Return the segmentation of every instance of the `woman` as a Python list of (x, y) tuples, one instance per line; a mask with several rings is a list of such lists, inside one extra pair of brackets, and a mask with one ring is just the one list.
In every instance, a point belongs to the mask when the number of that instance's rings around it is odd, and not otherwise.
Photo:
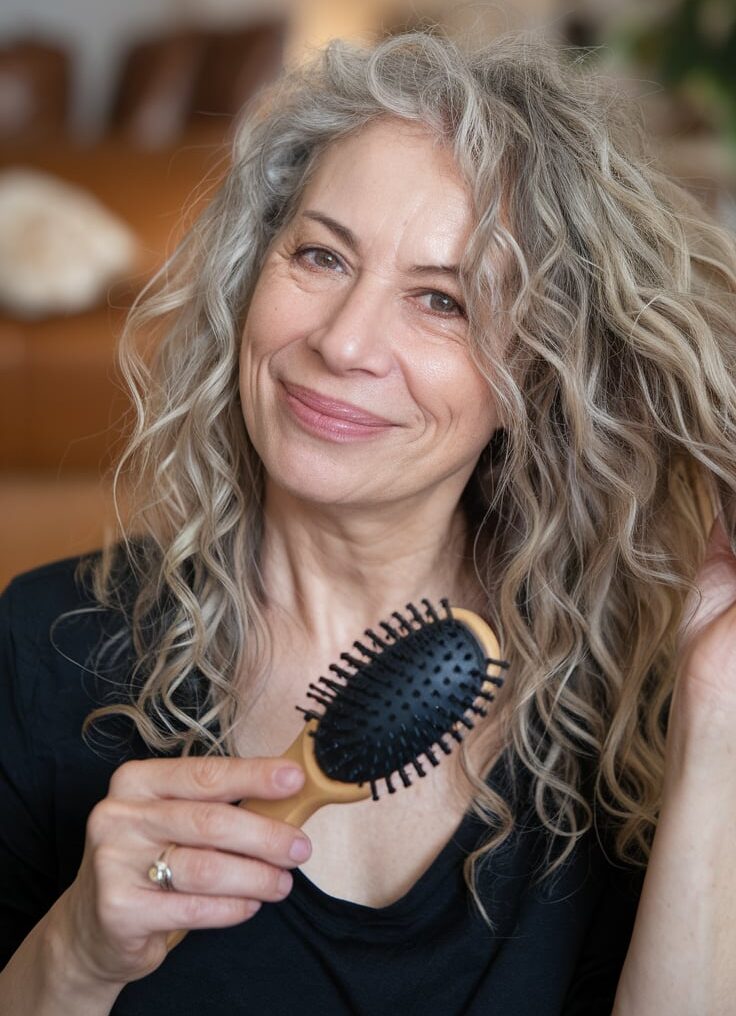
[[(2, 902), (6, 967), (0, 976), (0, 1009), (10, 1013), (356, 1012), (701, 1014), (728, 1011), (728, 900), (733, 898), (735, 769), (727, 765), (736, 705), (724, 663), (735, 650), (734, 465), (734, 242), (631, 147), (629, 122), (604, 90), (537, 42), (509, 37), (475, 49), (424, 31), (363, 48), (336, 41), (263, 94), (235, 134), (233, 170), (129, 326), (161, 322), (154, 355), (146, 360), (126, 337), (122, 363), (137, 406), (137, 427), (120, 467), (134, 485), (134, 533), (75, 571), (71, 560), (16, 578), (4, 595)], [(304, 777), (280, 784), (281, 754), (299, 732), (306, 688), (366, 628), (412, 599), (444, 597), (482, 613), (499, 634), (509, 677), (493, 711), (438, 768), (396, 795), (318, 810), (300, 832), (230, 802), (292, 795)], [(675, 463), (683, 460), (725, 512), (710, 531)], [(193, 931), (167, 955), (166, 935), (177, 928)]]

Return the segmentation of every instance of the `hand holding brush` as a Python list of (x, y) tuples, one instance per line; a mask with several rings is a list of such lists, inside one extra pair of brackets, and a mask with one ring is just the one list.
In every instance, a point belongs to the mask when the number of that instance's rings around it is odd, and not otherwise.
[[(424, 599), (424, 615), (411, 604), (379, 625), (381, 634), (371, 629), (329, 668), (331, 675), (309, 685), (308, 696), (324, 710), (302, 709), (306, 726), (280, 759), (198, 758), (128, 761), (113, 774), (108, 794), (89, 816), (84, 857), (76, 879), (55, 905), (73, 931), (86, 972), (101, 980), (123, 984), (152, 972), (190, 929), (231, 926), (251, 917), (262, 903), (282, 900), (292, 885), (287, 869), (307, 859), (289, 852), (301, 838), (295, 829), (323, 805), (379, 798), (382, 784), (389, 794), (423, 776), (440, 761), (486, 711), (503, 681), (498, 672), (509, 664), (499, 658), (499, 644), (491, 628), (475, 614), (442, 601), (442, 616)], [(299, 793), (277, 787), (273, 778), (287, 760), (299, 763), (306, 777)], [(248, 796), (235, 808), (232, 803), (245, 789)], [(158, 861), (151, 866), (150, 855), (159, 851)]]

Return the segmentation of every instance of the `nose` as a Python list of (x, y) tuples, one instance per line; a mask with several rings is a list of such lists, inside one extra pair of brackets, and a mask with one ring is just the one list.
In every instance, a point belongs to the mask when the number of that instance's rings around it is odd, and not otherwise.
[(364, 273), (348, 286), (341, 287), (339, 292), (324, 297), (324, 312), (318, 325), (311, 330), (307, 343), (309, 348), (319, 353), (328, 368), (336, 374), (359, 370), (378, 376), (385, 376), (391, 371), (393, 363), (391, 344), (391, 298), (382, 279)]

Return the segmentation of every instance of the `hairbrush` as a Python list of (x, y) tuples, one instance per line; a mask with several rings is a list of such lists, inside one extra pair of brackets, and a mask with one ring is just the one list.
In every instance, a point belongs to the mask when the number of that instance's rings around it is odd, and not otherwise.
[[(389, 794), (396, 793), (395, 778), (405, 787), (411, 786), (409, 766), (421, 779), (427, 772), (419, 758), (422, 754), (433, 768), (441, 763), (433, 747), (448, 755), (452, 752), (448, 738), (463, 741), (462, 728), (474, 729), (473, 716), (488, 716), (484, 704), (494, 701), (493, 689), (504, 685), (497, 671), (510, 665), (499, 657), (499, 642), (489, 625), (472, 611), (451, 606), (445, 598), (440, 601), (445, 616), (440, 616), (429, 601), (423, 598), (424, 615), (410, 602), (406, 607), (408, 617), (394, 611), (390, 621), (380, 622), (382, 636), (367, 628), (364, 633), (371, 644), (356, 640), (352, 646), (360, 655), (341, 653), (342, 665), (332, 663), (328, 669), (335, 675), (309, 684), (308, 696), (324, 708), (322, 712), (295, 706), (305, 717), (305, 727), (281, 757), (298, 763), (305, 771), (305, 782), (297, 794), (276, 800), (249, 799), (238, 803), (250, 811), (300, 826), (319, 808), (329, 804), (356, 802), (370, 797), (379, 800), (378, 785), (383, 781)], [(171, 932), (168, 947), (176, 945), (187, 932)]]
[(310, 684), (307, 696), (325, 708), (322, 713), (296, 706), (305, 716), (305, 727), (282, 756), (298, 763), (306, 771), (303, 788), (289, 799), (241, 801), (249, 810), (300, 825), (325, 804), (355, 802), (369, 797), (379, 800), (379, 781), (383, 781), (389, 794), (396, 793), (395, 776), (405, 788), (411, 785), (409, 765), (420, 779), (427, 773), (418, 756), (424, 755), (433, 768), (440, 762), (432, 747), (436, 745), (445, 756), (451, 753), (448, 736), (459, 742), (464, 739), (460, 728), (472, 729), (475, 723), (467, 714), (484, 717), (488, 714), (481, 702), (492, 702), (494, 688), (503, 685), (503, 678), (488, 673), (489, 667), (508, 667), (508, 663), (499, 659), (498, 640), (488, 624), (471, 611), (452, 607), (442, 599), (443, 617), (424, 599), (425, 616), (411, 603), (405, 607), (409, 617), (394, 611), (389, 622), (381, 622), (382, 636), (367, 628), (364, 634), (372, 645), (357, 640), (353, 645), (360, 655), (341, 653), (342, 665), (332, 663), (328, 669), (335, 675)]

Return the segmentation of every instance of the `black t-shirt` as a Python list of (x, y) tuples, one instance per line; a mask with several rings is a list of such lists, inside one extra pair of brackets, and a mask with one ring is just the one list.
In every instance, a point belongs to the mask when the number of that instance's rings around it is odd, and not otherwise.
[[(382, 1014), (457, 1016), (608, 1016), (631, 934), (643, 873), (611, 863), (593, 834), (586, 834), (562, 870), (550, 880), (532, 885), (544, 841), (528, 795), (518, 812), (518, 828), (479, 871), (478, 888), (496, 927), (491, 933), (474, 906), (462, 877), (462, 860), (488, 833), (470, 811), (432, 864), (404, 896), (387, 907), (372, 908), (325, 894), (296, 867), (293, 889), (285, 901), (264, 904), (254, 917), (233, 928), (191, 931), (154, 973), (123, 988), (111, 1012), (116, 1016), (200, 1016), (222, 1012), (235, 1016), (376, 1016)], [(0, 601), (0, 968), (77, 874), (82, 856), (87, 816), (95, 803), (106, 795), (111, 772), (126, 758), (152, 755), (134, 732), (124, 751), (90, 748), (80, 734), (82, 719), (116, 689), (84, 665), (111, 617), (92, 611), (49, 628), (62, 612), (92, 603), (90, 596), (74, 579), (75, 558), (30, 571), (12, 581)], [(490, 773), (487, 782), (503, 793), (511, 790), (511, 765), (523, 777), (519, 764), (504, 754)]]

